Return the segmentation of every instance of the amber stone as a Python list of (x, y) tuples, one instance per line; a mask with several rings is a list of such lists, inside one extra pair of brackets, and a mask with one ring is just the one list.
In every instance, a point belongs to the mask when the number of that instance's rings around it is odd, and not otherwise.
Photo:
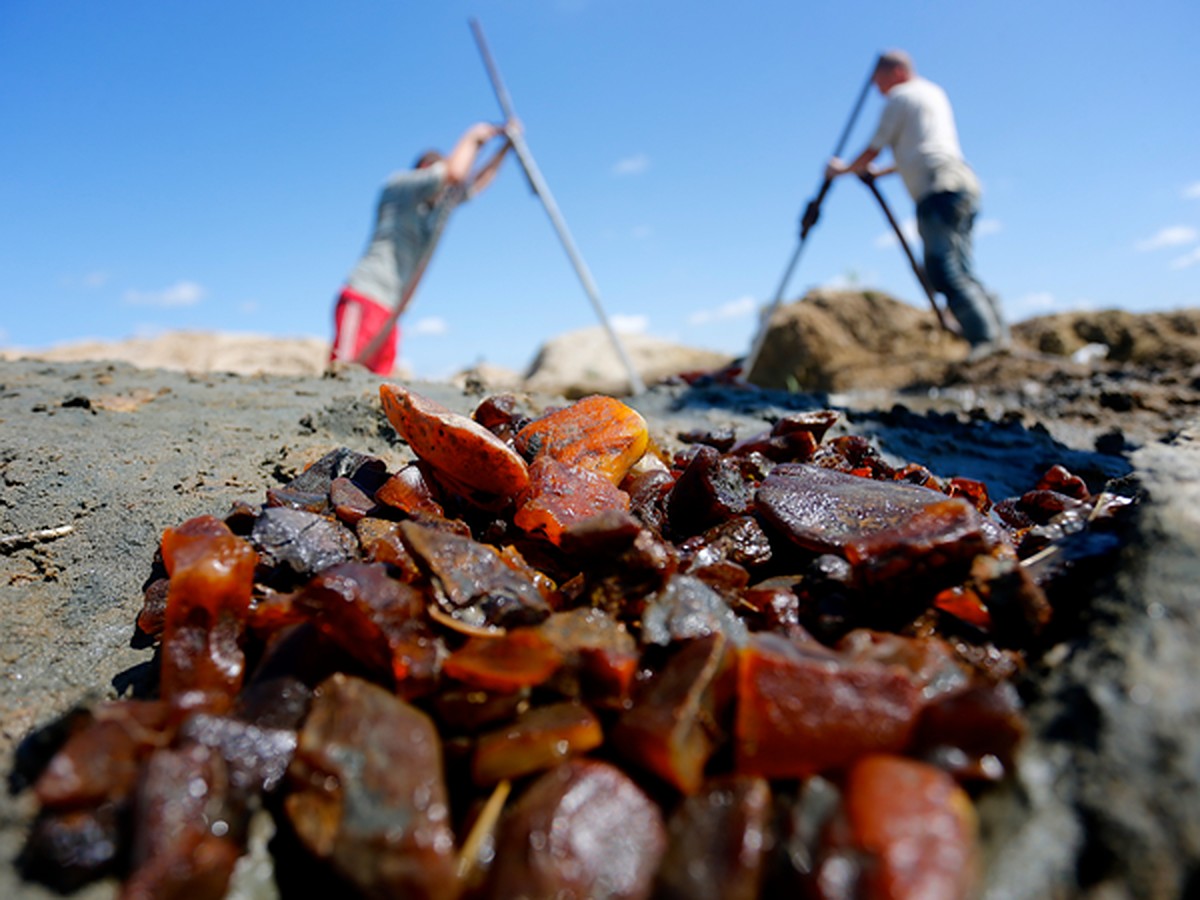
[(870, 859), (863, 867), (860, 885), (862, 896), (930, 900), (957, 900), (971, 895), (976, 873), (976, 818), (969, 797), (946, 772), (917, 761), (885, 755), (861, 758), (848, 772), (845, 785), (844, 802), (853, 845)]
[(603, 476), (584, 468), (560, 462), (552, 457), (544, 456), (538, 458), (530, 467), (531, 486), (522, 498), (512, 521), (526, 533), (543, 535), (554, 544), (561, 543), (565, 531), (578, 524), (609, 511), (625, 512), (629, 509), (630, 497)]
[(915, 514), (932, 504), (945, 501), (945, 494), (907, 482), (879, 481), (823, 467), (798, 463), (778, 465), (757, 490), (756, 506), (761, 515), (801, 546), (819, 553), (841, 553), (849, 542), (903, 524)]
[(285, 809), (300, 840), (316, 855), (327, 860), (365, 897), (409, 896), (449, 900), (458, 896), (459, 886), (454, 867), (455, 841), (451, 830), (440, 740), (433, 722), (422, 712), (376, 685), (339, 674), (319, 686), (287, 775), (294, 789), (286, 798)]
[(604, 897), (613, 900), (640, 900), (651, 896), (655, 874), (667, 844), (662, 812), (631, 779), (611, 764), (590, 760), (575, 760), (561, 765), (542, 775), (522, 794), (502, 820), (496, 842), (495, 861), (483, 896), (497, 900), (519, 897)]
[(634, 765), (651, 772), (686, 795), (700, 790), (707, 764), (726, 733), (725, 716), (732, 696), (735, 655), (724, 635), (716, 634), (706, 638), (685, 642), (669, 660), (630, 710), (621, 717), (613, 733), (613, 743), (621, 757)]
[(580, 755), (600, 745), (604, 739), (600, 721), (588, 708), (578, 703), (564, 702), (530, 709), (508, 725), (483, 735), (478, 740), (472, 762), (472, 777), (476, 784), (484, 786), (494, 784), (504, 779), (517, 778), (550, 768), (573, 756)]
[(444, 661), (443, 671), (446, 675), (472, 687), (490, 691), (511, 692), (541, 684), (551, 677), (562, 663), (562, 656), (554, 646), (535, 629), (523, 628), (492, 636), (472, 637)]
[(205, 515), (164, 531), (161, 551), (170, 580), (162, 643), (161, 697), (176, 707), (222, 711), (230, 706), (241, 685), (245, 666), (244, 655), (239, 643), (248, 612), (258, 556), (247, 542), (233, 535), (224, 522)]
[(643, 417), (631, 408), (612, 397), (593, 395), (579, 400), (567, 407), (550, 412), (525, 426), (516, 436), (516, 447), (528, 460), (548, 456), (568, 465), (577, 466), (602, 476), (614, 485), (618, 484), (645, 452), (649, 443), (649, 433)]
[(730, 776), (706, 782), (697, 794), (685, 798), (668, 820), (669, 846), (658, 873), (656, 896), (665, 900), (755, 900), (759, 897), (772, 833), (772, 793), (766, 779), (744, 776)]
[(909, 745), (922, 704), (922, 687), (907, 669), (870, 660), (858, 661), (830, 650), (810, 639), (803, 643), (769, 633), (757, 633), (739, 655), (735, 750), (737, 771), (772, 778), (803, 777), (828, 770), (844, 769), (860, 756), (874, 752), (900, 752)]
[(504, 442), (474, 420), (450, 410), (435, 401), (394, 384), (381, 384), (380, 395), (386, 416), (415, 454), (439, 472), (445, 473), (456, 484), (487, 493), (507, 497), (514, 496), (528, 485), (528, 473), (525, 461)]

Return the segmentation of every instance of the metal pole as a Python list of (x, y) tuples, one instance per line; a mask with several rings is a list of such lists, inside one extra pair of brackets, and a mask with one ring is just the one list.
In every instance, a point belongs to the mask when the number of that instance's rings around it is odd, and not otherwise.
[[(645, 392), (645, 386), (603, 309), (597, 287), (571, 236), (569, 231), (520, 131), (514, 130), (508, 136), (532, 188), (539, 197), (555, 229), (593, 307), (608, 335), (618, 356), (628, 373), (632, 393), (636, 395)], [(515, 116), (510, 98), (492, 58), (478, 21), (471, 18), (470, 24), (498, 101), (507, 120), (514, 121)]]
[[(799, 260), (808, 234), (819, 218), (820, 207), (832, 185), (832, 179), (824, 178), (816, 196), (807, 205), (801, 220), (799, 241), (770, 304), (762, 312), (757, 330), (749, 352), (743, 363), (737, 380), (743, 383), (747, 381), (762, 349), (770, 322), (781, 303), (789, 281)], [(868, 78), (859, 93), (851, 113), (836, 144), (833, 156), (840, 156), (861, 110), (873, 81), (877, 62), (872, 65)]]
[(954, 334), (959, 334), (945, 318), (943, 311), (936, 301), (934, 291), (923, 268), (913, 253), (887, 202), (878, 188), (873, 175), (865, 175), (859, 177), (876, 198), (902, 247), (905, 254), (943, 329)]

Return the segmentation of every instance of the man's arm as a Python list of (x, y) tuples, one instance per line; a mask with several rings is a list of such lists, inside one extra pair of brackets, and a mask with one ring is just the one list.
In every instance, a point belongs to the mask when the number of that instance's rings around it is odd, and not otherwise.
[(512, 148), (513, 144), (511, 135), (520, 130), (520, 123), (514, 120), (506, 124), (502, 133), (506, 134), (506, 139), (490, 159), (479, 168), (471, 178), (469, 186), (469, 195), (473, 197), (488, 187), (495, 177), (506, 155)]
[(491, 123), (479, 122), (467, 129), (445, 160), (447, 181), (451, 184), (461, 184), (467, 181), (479, 150), (490, 140), (502, 131), (499, 127)]
[(826, 166), (825, 177), (830, 180), (848, 173), (853, 173), (858, 175), (871, 174), (876, 176), (893, 172), (895, 167), (875, 172), (870, 171), (870, 164), (877, 158), (881, 151), (867, 146), (849, 165), (836, 157), (832, 158)]

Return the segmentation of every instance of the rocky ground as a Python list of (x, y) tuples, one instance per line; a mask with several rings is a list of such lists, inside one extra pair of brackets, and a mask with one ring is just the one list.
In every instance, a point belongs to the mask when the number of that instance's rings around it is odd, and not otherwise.
[[(1029, 694), (1032, 731), (1014, 778), (983, 801), (987, 897), (1176, 897), (1200, 891), (1200, 699), (1192, 687), (1200, 671), (1200, 432), (1195, 421), (1200, 385), (1189, 348), (1195, 316), (1179, 314), (1173, 327), (1091, 329), (1021, 323), (1017, 351), (968, 364), (958, 341), (944, 340), (944, 358), (916, 352), (861, 326), (863, 309), (904, 333), (929, 336), (888, 304), (857, 294), (863, 307), (831, 304), (860, 335), (846, 345), (861, 361), (847, 368), (831, 357), (815, 383), (793, 364), (773, 387), (803, 388), (791, 393), (729, 385), (721, 376), (673, 381), (630, 400), (648, 418), (656, 441), (670, 449), (686, 429), (727, 426), (743, 435), (760, 430), (786, 409), (832, 407), (842, 411), (840, 431), (867, 435), (892, 458), (924, 463), (939, 474), (979, 478), (997, 498), (1025, 489), (1050, 465), (1061, 462), (1094, 484), (1120, 478), (1144, 494), (1128, 545), (1106, 567), (1080, 577), (1081, 626), (1040, 662)], [(150, 651), (132, 647), (133, 622), (161, 530), (199, 513), (223, 514), (237, 499), (260, 503), (264, 492), (337, 445), (377, 455), (393, 466), (409, 456), (378, 411), (378, 378), (356, 369), (331, 374), (253, 375), (141, 368), (125, 363), (0, 360), (0, 655), (0, 767), (17, 774), (20, 741), (77, 702), (122, 693), (150, 662)], [(27, 792), (5, 796), (0, 808), (0, 897), (43, 897), (46, 890), (20, 881), (13, 864), (33, 809)], [(467, 391), (449, 383), (416, 388), (463, 412), (473, 408), (489, 379), (477, 372)], [(831, 312), (811, 305), (775, 327), (775, 339), (805, 337), (795, 318)], [(1149, 331), (1164, 337), (1156, 354), (1133, 350)], [(533, 408), (557, 401), (553, 389), (525, 397)], [(111, 897), (113, 885), (98, 885), (82, 896)], [(768, 342), (762, 363), (787, 356)], [(819, 354), (810, 333), (808, 357)]]

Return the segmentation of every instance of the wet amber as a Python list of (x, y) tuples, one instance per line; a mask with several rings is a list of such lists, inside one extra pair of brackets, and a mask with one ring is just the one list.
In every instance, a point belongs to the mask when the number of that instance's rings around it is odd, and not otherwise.
[(528, 485), (528, 471), (524, 460), (501, 440), (472, 419), (449, 410), (440, 404), (397, 385), (381, 384), (380, 395), (387, 418), (419, 458), (426, 461), (439, 472), (445, 473), (456, 483), (478, 491), (507, 498), (514, 496)]
[(177, 707), (220, 711), (229, 707), (242, 683), (245, 663), (240, 641), (249, 606), (258, 556), (247, 542), (233, 535), (223, 522), (207, 515), (166, 530), (162, 540), (162, 555), (170, 580), (163, 636), (161, 697)]
[(619, 484), (632, 467), (645, 452), (649, 443), (649, 433), (643, 418), (639, 413), (614, 398), (597, 395), (583, 398), (568, 406), (544, 415), (525, 426), (516, 436), (516, 448), (530, 460), (548, 456), (562, 463), (582, 468), (602, 476), (615, 485)]
[(905, 900), (959, 900), (970, 895), (975, 878), (975, 815), (969, 798), (948, 774), (917, 761), (891, 756), (868, 756), (854, 765), (847, 774), (844, 799), (853, 845), (870, 858), (863, 867), (861, 887), (864, 896)]
[(504, 779), (516, 778), (550, 768), (573, 756), (582, 754), (600, 745), (603, 739), (601, 724), (595, 715), (582, 704), (566, 702), (531, 709), (509, 725), (483, 735), (478, 740), (472, 762), (472, 777), (477, 785), (492, 785)]

